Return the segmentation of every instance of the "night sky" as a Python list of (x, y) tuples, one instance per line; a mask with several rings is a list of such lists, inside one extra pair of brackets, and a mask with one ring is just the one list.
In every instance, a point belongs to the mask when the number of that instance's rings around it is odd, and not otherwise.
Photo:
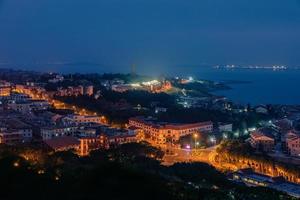
[(160, 66), (214, 64), (272, 64), (295, 65), (300, 66), (300, 0), (294, 0), (0, 0), (0, 63), (5, 64), (36, 63), (52, 63), (85, 62), (105, 64), (115, 66), (123, 66), (135, 63), (141, 66)]

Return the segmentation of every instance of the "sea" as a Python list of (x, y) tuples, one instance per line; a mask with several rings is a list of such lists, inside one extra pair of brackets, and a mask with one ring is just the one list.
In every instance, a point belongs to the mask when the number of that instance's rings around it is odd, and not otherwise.
[(225, 96), (231, 100), (238, 103), (245, 104), (249, 103), (253, 105), (268, 104), (300, 105), (300, 70), (298, 69), (279, 70), (265, 69), (247, 69), (243, 68), (231, 69), (220, 69), (207, 66), (208, 67), (185, 67), (184, 69), (176, 68), (178, 70), (177, 74), (181, 73), (187, 76), (191, 76), (200, 79), (206, 79), (225, 83), (231, 87), (231, 89), (227, 90), (216, 91), (215, 94)]

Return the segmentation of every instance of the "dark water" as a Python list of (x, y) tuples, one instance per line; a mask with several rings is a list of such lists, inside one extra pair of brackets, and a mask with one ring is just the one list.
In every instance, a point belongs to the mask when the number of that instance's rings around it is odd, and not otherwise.
[(219, 91), (215, 94), (223, 95), (237, 102), (241, 103), (262, 104), (266, 104), (270, 103), (275, 104), (300, 104), (300, 70), (293, 70), (277, 71), (262, 69), (257, 69), (253, 70), (247, 69), (239, 69), (231, 70), (219, 69), (215, 69), (208, 67), (198, 68), (197, 69), (189, 68), (182, 70), (184, 74), (193, 75), (200, 78), (218, 81), (242, 81), (246, 83), (239, 83), (229, 84), (233, 88), (230, 90)]

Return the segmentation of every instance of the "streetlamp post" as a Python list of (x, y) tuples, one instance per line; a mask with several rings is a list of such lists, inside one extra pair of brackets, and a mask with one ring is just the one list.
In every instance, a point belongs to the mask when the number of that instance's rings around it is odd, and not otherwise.
[(199, 134), (195, 133), (193, 135), (194, 141), (194, 145), (196, 149), (197, 147), (197, 141), (198, 135)]

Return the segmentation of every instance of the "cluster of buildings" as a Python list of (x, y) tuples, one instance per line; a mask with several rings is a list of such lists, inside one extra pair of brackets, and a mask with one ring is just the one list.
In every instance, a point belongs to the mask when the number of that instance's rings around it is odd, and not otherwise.
[(274, 136), (269, 133), (268, 133), (263, 129), (260, 129), (256, 130), (250, 134), (250, 139), (249, 141), (252, 147), (257, 150), (267, 152), (271, 152), (274, 150), (275, 146), (275, 140)]
[(252, 187), (266, 187), (274, 189), (285, 193), (296, 198), (300, 198), (300, 185), (293, 183), (285, 181), (286, 180), (281, 177), (272, 177), (254, 172), (252, 169), (248, 168), (244, 169), (241, 169), (234, 173), (230, 175), (230, 179), (236, 182), (245, 184), (246, 185)]
[(54, 95), (59, 96), (76, 96), (83, 95), (92, 96), (94, 93), (94, 87), (92, 85), (84, 86), (81, 85), (77, 86), (70, 86), (66, 88), (58, 88), (56, 94)]
[[(18, 91), (23, 90), (21, 91), (29, 90), (27, 86), (22, 86), (18, 85), (14, 86), (10, 85), (9, 89), (9, 93), (6, 94), (8, 95), (4, 95), (0, 96), (0, 103), (1, 107), (0, 109), (12, 110), (23, 113), (29, 113), (33, 111), (39, 111), (46, 110), (50, 108), (50, 106), (49, 102), (41, 98), (39, 99), (34, 99), (32, 98), (28, 95), (24, 93), (18, 93), (14, 91)], [(37, 89), (35, 89), (39, 87), (32, 87), (38, 92), (42, 92)]]
[(256, 130), (251, 133), (249, 141), (252, 147), (253, 147), (257, 150), (259, 150), (270, 153), (275, 152), (278, 154), (284, 154), (287, 156), (300, 157), (300, 132), (295, 129), (291, 120), (284, 118), (285, 119), (276, 120), (273, 122), (269, 122), (267, 127), (260, 128)]
[(294, 132), (290, 132), (286, 134), (284, 138), (284, 146), (286, 151), (289, 155), (294, 156), (300, 157), (300, 135)]
[[(137, 130), (127, 129), (118, 129), (109, 127), (103, 124), (103, 116), (93, 115), (67, 114), (56, 113), (55, 109), (50, 111), (49, 108), (54, 108), (52, 104), (50, 104), (51, 100), (50, 95), (45, 91), (43, 87), (30, 83), (25, 85), (12, 85), (8, 83), (2, 84), (9, 88), (9, 92), (2, 91), (0, 98), (0, 144), (12, 145), (16, 145), (24, 143), (37, 142), (43, 144), (48, 149), (59, 151), (73, 149), (81, 156), (88, 155), (90, 151), (101, 148), (108, 148), (112, 146), (130, 142), (136, 142), (140, 137)], [(71, 88), (72, 92), (81, 94), (92, 95), (93, 91), (93, 86), (86, 87), (80, 86)], [(66, 94), (71, 96), (71, 93)]]
[(130, 118), (129, 121), (129, 127), (137, 129), (141, 129), (145, 135), (146, 138), (152, 143), (153, 143), (157, 145), (165, 145), (169, 144), (174, 145), (179, 141), (180, 137), (200, 132), (212, 132), (213, 130), (213, 124), (211, 121), (195, 123), (183, 124), (174, 124), (157, 122), (152, 119), (149, 119), (141, 117), (138, 117), (134, 118)]
[[(44, 129), (43, 131), (46, 136), (43, 140), (48, 147), (53, 150), (58, 151), (63, 151), (73, 149), (81, 156), (85, 156), (89, 154), (92, 150), (103, 149), (107, 149), (111, 147), (126, 143), (138, 142), (138, 136), (136, 132), (132, 132), (128, 130), (124, 130), (112, 128), (99, 124), (92, 123), (87, 126), (75, 126), (67, 128), (59, 128), (55, 130)], [(51, 135), (49, 138), (49, 134)]]
[(163, 81), (154, 80), (145, 82), (138, 83), (126, 84), (122, 82), (113, 82), (115, 83), (111, 85), (111, 90), (115, 91), (116, 92), (125, 92), (129, 90), (145, 90), (154, 93), (158, 93), (167, 91), (171, 89), (172, 89), (172, 85), (170, 81)]
[(12, 114), (8, 113), (1, 113), (0, 118), (0, 144), (4, 143), (5, 144), (13, 144), (18, 143), (29, 142), (32, 140), (33, 134), (33, 130), (30, 125), (17, 118)]
[(213, 110), (224, 111), (231, 111), (235, 113), (239, 113), (247, 111), (245, 107), (240, 105), (236, 105), (229, 101), (226, 97), (222, 96), (210, 96), (196, 97), (187, 95), (184, 89), (182, 91), (182, 95), (179, 96), (176, 100), (178, 105), (180, 105), (184, 108), (201, 108)]

